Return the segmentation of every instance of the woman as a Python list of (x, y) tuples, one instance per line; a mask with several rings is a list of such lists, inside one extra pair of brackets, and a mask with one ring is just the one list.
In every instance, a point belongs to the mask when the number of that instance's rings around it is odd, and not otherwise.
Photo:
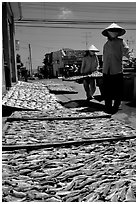
[[(122, 98), (123, 80), (122, 58), (124, 56), (125, 56), (130, 59), (131, 57), (130, 53), (129, 48), (124, 40), (117, 37), (126, 34), (126, 30), (114, 23), (108, 27), (103, 30), (101, 34), (107, 37), (107, 41), (104, 46), (103, 49), (103, 82), (104, 88), (105, 106), (105, 110), (106, 112), (111, 114), (117, 111), (118, 110), (121, 103)], [(114, 100), (114, 104), (112, 105), (113, 100)]]
[[(92, 72), (96, 71), (98, 69), (99, 65), (98, 58), (96, 54), (95, 53), (100, 51), (93, 45), (91, 45), (89, 49), (90, 50), (87, 50), (85, 55), (82, 61), (81, 72), (80, 70), (81, 74), (85, 75), (92, 74)], [(86, 93), (87, 101), (91, 101), (89, 100), (93, 99), (93, 95), (96, 89), (96, 86), (95, 79), (91, 78), (87, 78), (83, 80), (83, 83), (84, 89)]]

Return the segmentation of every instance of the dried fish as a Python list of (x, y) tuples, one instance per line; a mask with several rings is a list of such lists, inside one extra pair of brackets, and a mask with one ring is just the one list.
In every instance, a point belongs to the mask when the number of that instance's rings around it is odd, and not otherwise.
[(51, 186), (55, 186), (55, 185), (57, 181), (55, 179), (51, 179), (51, 180), (46, 179), (46, 180), (41, 182), (40, 185), (43, 186), (47, 185)]
[(21, 202), (26, 201), (26, 197), (22, 198), (18, 198), (10, 195), (8, 195), (2, 198), (2, 202)]
[[(92, 195), (94, 196), (90, 198), (87, 202), (99, 202), (99, 195), (95, 194), (96, 195)], [(101, 203), (101, 200), (100, 201)]]
[(17, 183), (12, 181), (13, 180), (4, 180), (4, 185), (12, 186), (13, 187), (17, 186)]
[(136, 198), (133, 191), (132, 186), (130, 185), (126, 193), (125, 203), (126, 202), (136, 202)]
[(35, 199), (38, 199), (43, 200), (50, 197), (47, 193), (37, 192), (39, 193), (35, 194)]
[(18, 175), (18, 178), (19, 180), (28, 181), (32, 179), (28, 176), (24, 175)]
[(20, 172), (21, 175), (26, 175), (32, 172), (31, 171), (30, 169), (21, 169)]
[(69, 196), (66, 200), (66, 202), (79, 202), (80, 195), (72, 196), (71, 194), (70, 197)]
[(111, 202), (118, 202), (118, 197), (117, 193), (113, 195), (111, 199)]
[(54, 197), (50, 197), (50, 198), (45, 199), (45, 202), (62, 202), (62, 199)]
[[(114, 202), (135, 200), (136, 196), (136, 180), (135, 176), (136, 174), (135, 153), (135, 140), (131, 141), (121, 141), (112, 143), (106, 142), (105, 143), (75, 146), (71, 146), (67, 148), (63, 147), (42, 149), (30, 151), (22, 150), (15, 150), (17, 151), (3, 153), (3, 170), (6, 174), (3, 173), (3, 179), (2, 183), (3, 187), (3, 199), (7, 202), (17, 200), (31, 201), (58, 202)], [(80, 131), (85, 130), (86, 135), (82, 135), (86, 138), (89, 133), (88, 129), (92, 132), (97, 130), (103, 132), (106, 130), (101, 126), (107, 124), (106, 134), (108, 134), (110, 129), (114, 127), (114, 124), (119, 133), (120, 129), (117, 127), (121, 124), (112, 120), (98, 120), (98, 122), (92, 122), (90, 119), (87, 124), (83, 121), (70, 123), (69, 121), (59, 122), (23, 121), (9, 124), (11, 129), (14, 128), (19, 136), (19, 142), (23, 141), (27, 143), (30, 138), (31, 137), (41, 142), (44, 138), (51, 142), (55, 141), (55, 139), (61, 140), (59, 139), (68, 139), (68, 134), (71, 129), (68, 130), (69, 126), (73, 124), (76, 129), (76, 136), (72, 136), (74, 140), (80, 140), (80, 136), (78, 128), (80, 124)], [(62, 138), (61, 130), (64, 128), (66, 135)], [(48, 130), (49, 127), (49, 134), (44, 134), (44, 132)], [(22, 133), (22, 135), (18, 133), (23, 129)], [(13, 191), (19, 197), (13, 195)], [(17, 129), (19, 125), (22, 129)], [(52, 134), (54, 130), (57, 134)], [(43, 115), (47, 113), (39, 113)], [(6, 137), (8, 139), (8, 133)]]
[(107, 196), (106, 197), (105, 199), (108, 201), (109, 201), (115, 196), (116, 192), (116, 190), (114, 191)]
[(107, 197), (106, 196), (110, 190), (111, 186), (110, 182), (109, 184), (106, 185), (102, 193), (103, 197)]
[(29, 182), (18, 181), (17, 183), (17, 187), (15, 188), (17, 191), (21, 191), (24, 192), (28, 190), (31, 190), (29, 189), (33, 186), (30, 184), (29, 183)]
[(34, 202), (35, 196), (36, 194), (40, 192), (35, 189), (31, 189), (31, 190), (27, 192), (27, 197), (29, 200), (33, 200)]
[(9, 194), (9, 192), (12, 188), (12, 186), (2, 186), (2, 190), (3, 196), (5, 196)]
[(76, 183), (74, 180), (70, 182), (65, 186), (67, 187), (63, 187), (63, 190), (66, 191), (72, 190)]
[(26, 193), (22, 192), (19, 192), (13, 189), (9, 191), (11, 192), (9, 193), (13, 196), (14, 196), (18, 198), (22, 198), (26, 197)]
[(124, 185), (122, 189), (120, 189), (120, 191), (118, 193), (118, 197), (119, 201), (123, 201), (125, 199), (127, 187), (125, 186)]
[(83, 188), (87, 185), (89, 185), (97, 181), (96, 179), (93, 179), (89, 177), (88, 179), (87, 177), (86, 181), (83, 181), (80, 185), (76, 186), (75, 187), (76, 191), (78, 189), (82, 189)]
[(82, 199), (82, 201), (87, 202), (92, 202), (93, 200), (93, 199), (97, 197), (97, 194), (94, 192), (90, 192), (89, 194)]
[(29, 167), (30, 169), (31, 164), (30, 166), (30, 163), (25, 163), (27, 164), (18, 164), (17, 168), (19, 172), (19, 170), (27, 169), (26, 168), (28, 169)]
[(66, 195), (70, 194), (70, 193), (69, 189), (68, 191), (66, 190), (62, 190), (64, 191), (58, 191), (56, 194), (56, 195), (61, 197)]

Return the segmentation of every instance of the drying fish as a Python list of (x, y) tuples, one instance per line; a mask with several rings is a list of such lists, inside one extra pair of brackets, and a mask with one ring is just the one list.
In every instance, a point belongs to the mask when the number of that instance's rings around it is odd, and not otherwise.
[[(69, 202), (79, 202), (80, 195), (72, 196), (71, 194), (70, 197), (69, 197), (64, 201)], [(64, 200), (66, 198), (63, 198), (63, 202)]]
[(41, 193), (37, 192), (39, 193), (35, 194), (35, 199), (39, 199), (43, 200), (50, 197), (47, 193), (45, 193), (39, 192)]
[(11, 191), (10, 189), (10, 193), (13, 197), (14, 196), (18, 198), (22, 198), (26, 197), (26, 193), (22, 192), (18, 192), (18, 191), (12, 189)]
[[(67, 124), (65, 120), (61, 121), (47, 122), (49, 121), (43, 121), (43, 123), (40, 121), (37, 122), (37, 124), (33, 121), (23, 122), (17, 123), (17, 125), (13, 127), (13, 128), (17, 129), (15, 128), (22, 125), (20, 124), (24, 124), (21, 129), (17, 131), (15, 129), (15, 133), (21, 137), (16, 137), (16, 141), (14, 138), (14, 144), (25, 144), (46, 142), (49, 143), (53, 142), (70, 141), (70, 140), (75, 141), (80, 141), (87, 138), (89, 139), (93, 139), (100, 135), (100, 137), (105, 137), (105, 136), (101, 134), (107, 129), (108, 131), (106, 135), (106, 137), (111, 137), (111, 133), (104, 123), (108, 123), (110, 122), (106, 120), (108, 119), (100, 120), (98, 123), (99, 125), (100, 123), (100, 127), (105, 127), (103, 128), (97, 128), (97, 123), (95, 122), (93, 120), (89, 119), (89, 120), (78, 121), (74, 121), (69, 120)], [(5, 132), (3, 143), (5, 143), (9, 144), (10, 140), (11, 140), (8, 135), (10, 131), (10, 129), (12, 129), (12, 122), (9, 131), (8, 129), (6, 134)], [(113, 161), (117, 163), (119, 161), (119, 157), (118, 159), (114, 159)], [(93, 128), (90, 127), (93, 122)], [(129, 154), (126, 154), (125, 157), (128, 157)], [(118, 131), (119, 134), (119, 129), (117, 125)], [(81, 132), (83, 134), (80, 134), (80, 130)], [(65, 153), (63, 156), (65, 157)], [(26, 129), (26, 131), (23, 130)], [(30, 130), (31, 127), (31, 132)]]
[(56, 197), (52, 196), (53, 197), (48, 197), (50, 198), (45, 199), (45, 202), (62, 202), (62, 199), (60, 197)]
[(127, 179), (119, 179), (119, 180), (115, 182), (116, 187), (119, 188), (126, 186), (131, 182)]
[(13, 188), (10, 186), (2, 186), (2, 192), (4, 196), (8, 195), (10, 190)]
[(18, 178), (20, 180), (26, 181), (30, 180), (30, 177), (25, 175), (19, 175)]
[(2, 202), (21, 202), (26, 201), (26, 197), (22, 198), (18, 198), (10, 195), (3, 197)]
[(4, 180), (4, 184), (9, 186), (16, 187), (17, 185), (17, 183), (12, 181), (13, 180)]
[(118, 193), (118, 198), (121, 202), (122, 201), (125, 199), (127, 188), (126, 186), (123, 186), (122, 190), (121, 188), (120, 191)]
[(136, 201), (136, 197), (135, 196), (131, 185), (130, 185), (127, 191), (126, 195), (125, 202), (135, 202)]
[(18, 191), (20, 191), (24, 192), (28, 190), (31, 190), (29, 189), (33, 186), (27, 182), (28, 183), (26, 183), (22, 181), (18, 181), (17, 186), (15, 189)]
[(18, 170), (22, 170), (28, 168), (26, 169), (30, 168), (31, 164), (30, 166), (30, 163), (25, 163), (27, 164), (18, 164), (17, 168)]
[[(21, 150), (6, 153), (3, 159), (4, 163), (3, 167), (3, 173), (5, 170), (6, 180), (3, 176), (3, 193), (3, 199), (7, 202), (17, 200), (29, 201), (60, 202), (91, 202), (106, 201), (110, 202), (135, 200), (135, 179), (136, 172), (135, 157), (135, 140), (109, 143), (111, 142), (105, 142), (77, 146), (71, 146), (67, 148), (63, 146), (57, 148), (53, 147), (31, 151)], [(134, 133), (132, 129), (117, 121), (112, 119), (100, 119), (95, 120), (91, 119), (87, 120), (80, 120), (70, 121), (66, 120), (56, 121), (44, 121), (38, 120), (18, 121), (11, 121), (3, 137), (3, 143), (10, 139), (15, 139), (16, 144), (22, 144), (33, 143), (37, 144), (45, 141), (50, 144), (56, 141), (60, 142), (73, 140), (74, 141), (80, 141), (85, 138), (110, 137), (117, 135), (117, 138), (122, 130), (125, 132), (124, 136)], [(48, 94), (46, 98), (51, 102), (47, 104), (43, 101), (45, 100), (44, 87), (43, 87), (40, 95), (40, 86), (34, 85), (38, 92), (34, 91), (32, 95), (28, 92), (18, 90), (16, 97), (20, 93), (21, 95), (19, 100), (17, 99), (20, 105), (22, 99), (22, 105), (29, 107), (29, 102), (33, 107), (40, 105), (41, 111), (30, 111), (19, 113), (20, 117), (28, 116), (32, 119), (33, 117), (54, 116), (59, 117), (84, 115), (83, 109), (69, 110), (58, 105), (57, 101), (52, 96)], [(19, 88), (25, 88), (26, 84), (20, 84)], [(40, 99), (36, 97), (39, 91)], [(41, 110), (46, 107), (49, 111)], [(27, 104), (23, 103), (25, 97)], [(35, 100), (32, 98), (34, 93)], [(34, 89), (31, 85), (31, 89), (34, 90)]]
[(103, 197), (107, 197), (106, 196), (110, 190), (111, 186), (110, 182), (109, 184), (106, 185), (102, 193)]
[(85, 187), (87, 185), (89, 185), (95, 182), (96, 182), (96, 180), (91, 178), (86, 179), (88, 180), (82, 182), (80, 185), (76, 186), (75, 185), (75, 189), (81, 189)]
[(37, 178), (46, 176), (48, 174), (46, 174), (42, 172), (37, 172), (33, 171), (35, 172), (31, 172), (30, 177)]
[(30, 169), (21, 169), (20, 172), (21, 175), (26, 175), (32, 172), (31, 171)]
[(74, 180), (70, 182), (63, 188), (64, 191), (68, 191), (72, 190), (76, 183)]
[(39, 191), (35, 189), (31, 189), (31, 190), (27, 192), (27, 198), (30, 200), (34, 200), (35, 198), (35, 196), (38, 192), (39, 194)]
[(89, 194), (82, 199), (82, 201), (86, 202), (90, 202), (94, 200), (93, 199), (97, 197), (97, 194), (94, 192), (90, 192)]
[(64, 190), (62, 191), (58, 191), (56, 194), (56, 195), (61, 197), (66, 195), (70, 194), (70, 191)]
[(94, 193), (85, 201), (88, 202), (94, 202), (98, 200), (99, 196), (95, 193)]
[(114, 197), (116, 193), (116, 189), (115, 191), (111, 193), (107, 196), (106, 195), (106, 200), (110, 200), (109, 201), (113, 198), (113, 195)]
[(57, 181), (54, 179), (52, 179), (50, 180), (47, 179), (39, 184), (42, 186), (48, 185), (51, 186), (55, 186), (55, 185)]
[(113, 195), (110, 201), (113, 202), (118, 202), (118, 197), (117, 193)]

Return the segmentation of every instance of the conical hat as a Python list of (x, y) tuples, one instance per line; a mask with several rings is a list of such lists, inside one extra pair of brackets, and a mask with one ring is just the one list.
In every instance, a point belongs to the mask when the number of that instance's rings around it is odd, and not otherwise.
[(104, 36), (108, 37), (108, 32), (106, 31), (113, 31), (111, 32), (115, 31), (113, 32), (118, 32), (118, 36), (121, 36), (125, 34), (126, 32), (126, 30), (120, 26), (114, 23), (112, 23), (112, 24), (103, 30), (102, 33)]
[(99, 50), (93, 45), (91, 45), (88, 50), (90, 50), (95, 52), (99, 52)]

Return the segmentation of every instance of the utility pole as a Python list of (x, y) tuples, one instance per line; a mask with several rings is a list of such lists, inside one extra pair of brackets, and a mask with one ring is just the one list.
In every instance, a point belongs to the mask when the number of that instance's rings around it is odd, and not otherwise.
[(86, 51), (88, 48), (88, 33), (86, 31)]
[(91, 34), (90, 32), (86, 32), (84, 38), (85, 36), (85, 41), (86, 51), (88, 49), (89, 39), (91, 37), (90, 33)]
[(32, 62), (31, 51), (31, 47), (29, 43), (29, 69), (31, 77), (32, 75)]

